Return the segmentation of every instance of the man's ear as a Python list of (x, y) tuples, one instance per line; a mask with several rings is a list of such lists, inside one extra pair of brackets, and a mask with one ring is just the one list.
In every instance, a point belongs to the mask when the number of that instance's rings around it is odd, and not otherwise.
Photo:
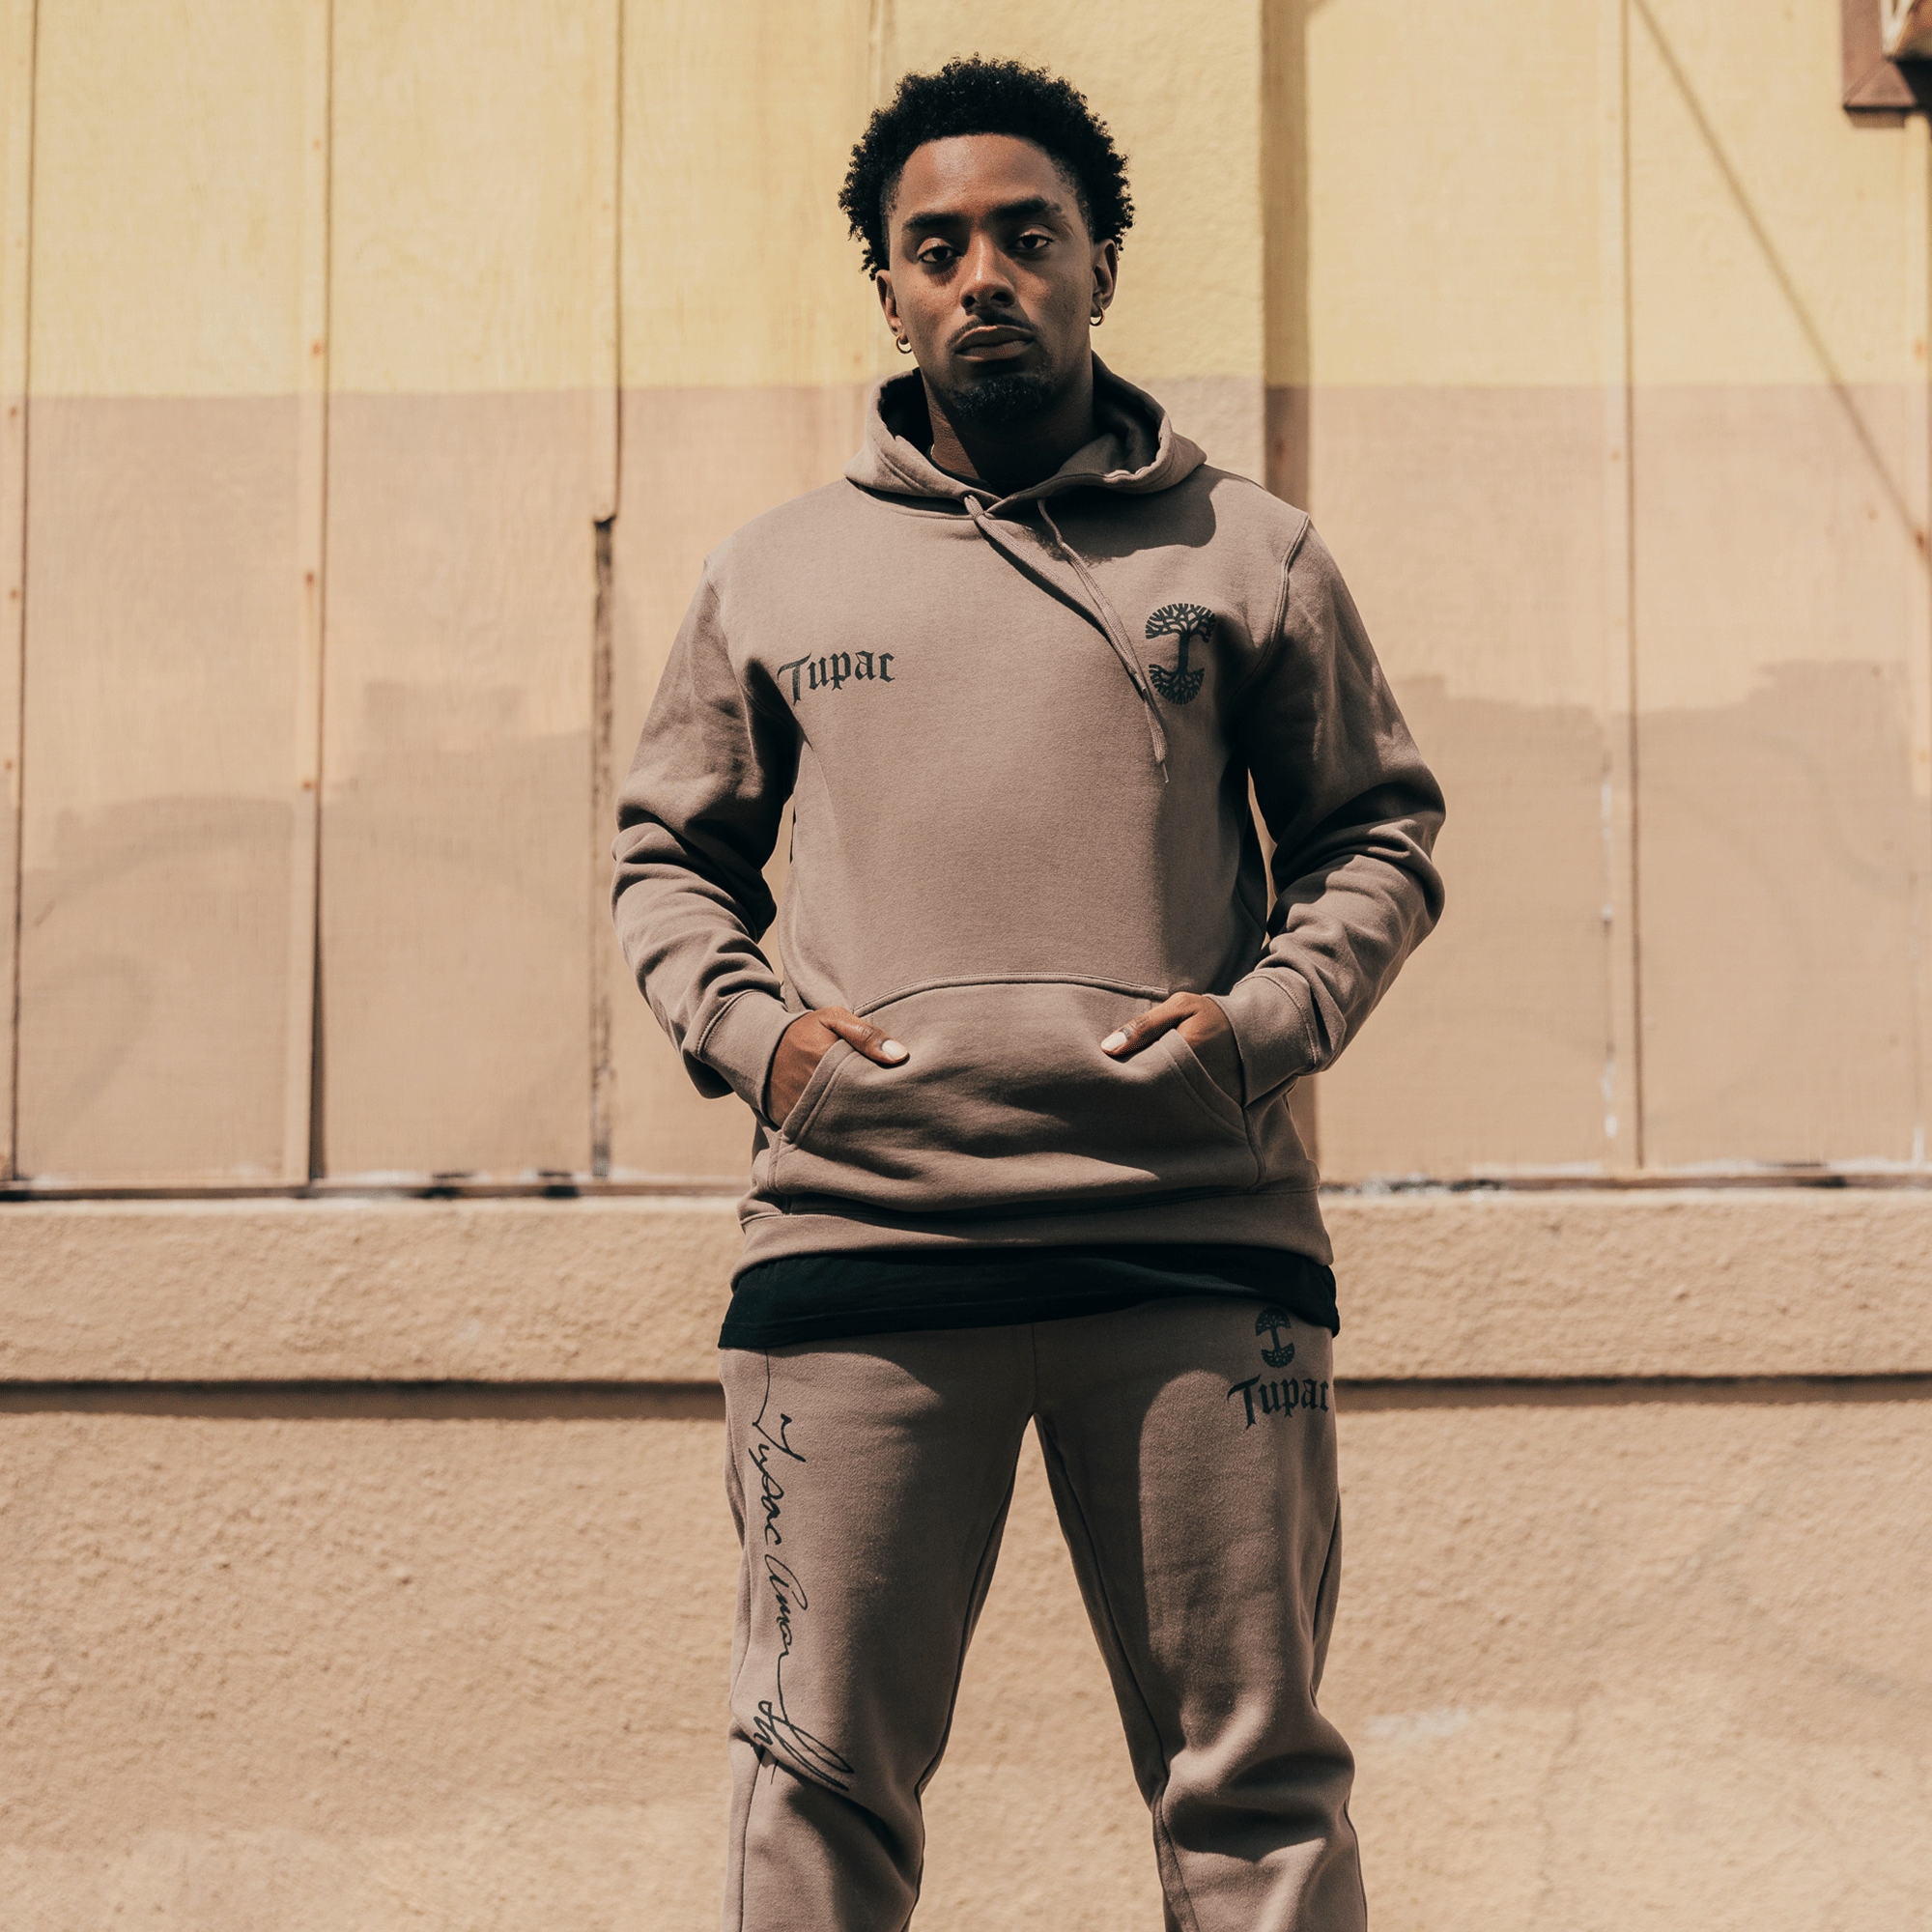
[(875, 272), (875, 287), (883, 313), (889, 327), (896, 334), (901, 332), (898, 313), (892, 286), (890, 271), (882, 270)]
[(1109, 240), (1094, 245), (1093, 256), (1094, 294), (1103, 308), (1113, 301), (1118, 286), (1119, 263), (1119, 248), (1116, 241)]

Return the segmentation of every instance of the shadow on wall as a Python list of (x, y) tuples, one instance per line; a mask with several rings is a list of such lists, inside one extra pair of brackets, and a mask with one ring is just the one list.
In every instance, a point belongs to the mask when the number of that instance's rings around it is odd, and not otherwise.
[[(1857, 663), (1776, 665), (1739, 705), (1642, 713), (1638, 725), (1639, 960), (1647, 1162), (1658, 1166), (1912, 1159), (1915, 1121), (1912, 887), (1924, 806), (1912, 793), (1905, 680), (1898, 666)], [(1455, 803), (1438, 850), (1453, 910), (1322, 1089), (1328, 1178), (1601, 1160), (1608, 1014), (1605, 923), (1590, 882), (1603, 878), (1603, 724), (1584, 707), (1534, 707), (1449, 696), (1440, 679), (1410, 679), (1402, 687), (1410, 723)]]
[[(438, 750), (416, 713), (449, 704), (445, 694), (372, 686), (370, 748), (359, 771), (329, 793), (323, 816), (321, 1075), (328, 1172), (518, 1172), (586, 1165), (564, 1157), (587, 1133), (590, 865), (583, 860), (589, 745), (585, 732), (515, 738), (483, 731), (468, 749)], [(284, 802), (215, 797), (151, 800), (59, 823), (51, 862), (23, 875), (20, 1102), (22, 1175), (116, 1179), (273, 1179), (279, 1171), (290, 960), (292, 809)]]
[(65, 813), (56, 827), (51, 862), (23, 873), (19, 1076), (20, 1171), (30, 1177), (203, 1173), (272, 1179), (280, 1162), (293, 810), (285, 801), (190, 796), (117, 806), (88, 819)]
[(1745, 703), (1719, 710), (1644, 713), (1638, 724), (1639, 876), (1648, 1144), (1654, 1163), (1665, 1165), (1735, 1158), (1779, 1163), (1913, 1159), (1916, 1118), (1913, 895), (1926, 804), (1914, 795), (1906, 723), (1910, 696), (1900, 666), (1851, 662), (1773, 666)]
[(584, 856), (591, 751), (588, 731), (513, 736), (481, 729), (467, 746), (440, 750), (418, 712), (448, 707), (446, 695), (378, 683), (366, 691), (370, 729), (359, 770), (327, 794), (323, 816), (321, 1050), (324, 1095), (322, 1154), (331, 1175), (392, 1171), (458, 1173), (582, 1172), (588, 1168), (590, 867)]

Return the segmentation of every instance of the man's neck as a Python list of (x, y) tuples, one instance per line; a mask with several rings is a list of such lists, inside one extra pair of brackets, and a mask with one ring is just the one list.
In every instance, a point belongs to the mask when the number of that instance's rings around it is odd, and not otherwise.
[(1091, 362), (1082, 377), (1050, 411), (1012, 428), (993, 429), (969, 422), (953, 423), (928, 383), (924, 385), (931, 432), (929, 455), (936, 466), (954, 474), (977, 478), (1005, 496), (1027, 488), (1051, 476), (1096, 434)]

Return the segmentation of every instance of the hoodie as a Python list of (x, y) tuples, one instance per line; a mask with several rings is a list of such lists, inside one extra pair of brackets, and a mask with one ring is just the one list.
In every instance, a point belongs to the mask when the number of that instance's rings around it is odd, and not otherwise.
[[(938, 469), (913, 439), (926, 421), (916, 372), (874, 389), (865, 444), (841, 479), (744, 526), (712, 554), (672, 650), (619, 799), (612, 908), (627, 962), (701, 1094), (738, 1093), (757, 1115), (741, 1268), (788, 1254), (895, 1248), (1208, 1241), (1276, 1247), (1329, 1261), (1313, 1166), (1289, 1116), (1293, 1083), (1333, 1063), (1440, 914), (1443, 891), (1429, 854), (1444, 812), (1334, 563), (1304, 513), (1205, 460), (1153, 401), (1095, 361), (1096, 437), (1044, 481), (1005, 497)], [(894, 1067), (835, 1043), (784, 1120), (764, 1117), (766, 1076), (781, 1033), (802, 1010), (843, 1005), (909, 1049)], [(1214, 997), (1232, 1022), (1243, 1075), (1239, 1100), (1209, 1075), (1176, 1030), (1116, 1063), (1098, 1043), (1146, 1006), (1182, 989)], [(788, 798), (794, 807), (789, 880), (776, 907), (762, 878)], [(1274, 844), (1272, 903), (1249, 784)], [(758, 943), (775, 922), (779, 970)]]

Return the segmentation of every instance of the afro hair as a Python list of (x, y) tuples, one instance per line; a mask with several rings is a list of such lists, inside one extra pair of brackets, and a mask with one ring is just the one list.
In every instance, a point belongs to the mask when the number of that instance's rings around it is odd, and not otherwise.
[(854, 238), (862, 243), (864, 271), (874, 276), (889, 265), (886, 214), (906, 162), (917, 148), (931, 141), (971, 134), (1007, 134), (1030, 141), (1044, 151), (1071, 179), (1092, 239), (1121, 242), (1133, 218), (1123, 157), (1081, 93), (1065, 80), (1017, 61), (976, 57), (952, 59), (935, 73), (904, 75), (890, 105), (875, 111), (855, 149), (838, 200)]

